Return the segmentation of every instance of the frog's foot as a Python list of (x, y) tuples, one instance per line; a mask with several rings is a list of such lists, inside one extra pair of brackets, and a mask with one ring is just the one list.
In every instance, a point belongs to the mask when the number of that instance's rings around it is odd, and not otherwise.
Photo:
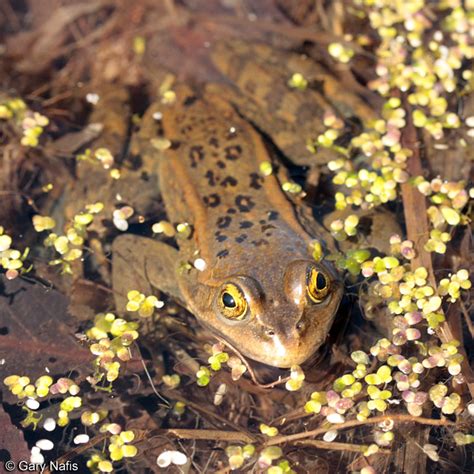
[(127, 293), (132, 290), (136, 290), (148, 296), (153, 294), (153, 287), (180, 301), (183, 301), (178, 285), (176, 274), (176, 270), (178, 259), (178, 251), (169, 245), (152, 239), (129, 234), (117, 237), (114, 241), (112, 247), (112, 278), (116, 310), (120, 313), (126, 311)]

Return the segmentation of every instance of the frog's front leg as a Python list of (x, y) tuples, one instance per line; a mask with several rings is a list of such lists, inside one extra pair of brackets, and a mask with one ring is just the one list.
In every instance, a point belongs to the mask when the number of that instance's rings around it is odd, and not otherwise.
[(184, 301), (179, 289), (176, 270), (179, 260), (179, 251), (169, 245), (152, 239), (129, 234), (118, 236), (114, 241), (112, 247), (112, 278), (116, 309), (119, 313), (124, 311), (128, 300), (127, 293), (131, 290), (137, 290), (147, 296), (153, 294), (153, 287), (175, 298), (179, 303)]

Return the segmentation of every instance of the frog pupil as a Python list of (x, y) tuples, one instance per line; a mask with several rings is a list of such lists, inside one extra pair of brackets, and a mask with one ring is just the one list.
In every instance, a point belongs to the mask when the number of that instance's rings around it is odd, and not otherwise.
[(326, 279), (324, 275), (322, 273), (318, 272), (316, 280), (316, 288), (319, 290), (324, 290), (326, 287)]
[(234, 308), (236, 307), (236, 303), (235, 300), (231, 294), (227, 292), (224, 292), (222, 296), (222, 301), (225, 307), (230, 308)]

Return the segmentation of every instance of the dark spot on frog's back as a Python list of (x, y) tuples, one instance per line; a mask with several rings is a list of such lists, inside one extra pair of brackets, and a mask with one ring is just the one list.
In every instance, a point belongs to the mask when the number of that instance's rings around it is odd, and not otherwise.
[(268, 219), (271, 221), (277, 220), (279, 216), (279, 213), (276, 211), (270, 211), (268, 214)]
[(235, 127), (230, 127), (226, 135), (226, 140), (231, 140), (236, 138), (237, 136), (237, 131)]
[(254, 224), (250, 221), (242, 221), (239, 226), (241, 230), (242, 229), (251, 228), (253, 225)]
[(224, 250), (219, 251), (216, 255), (217, 258), (223, 258), (229, 255), (229, 250), (226, 249)]
[(248, 176), (250, 176), (250, 182), (249, 186), (254, 189), (258, 189), (262, 188), (263, 181), (263, 177), (256, 173), (252, 173)]
[(213, 193), (203, 198), (204, 204), (208, 207), (214, 208), (220, 205), (221, 201), (221, 199), (217, 193)]
[(216, 238), (216, 241), (221, 242), (226, 241), (228, 237), (225, 235), (223, 235), (221, 231), (218, 231), (214, 234)]
[(192, 95), (192, 96), (185, 97), (187, 98), (183, 101), (183, 105), (187, 107), (191, 106), (192, 104), (196, 102), (197, 98), (196, 96)]
[(228, 176), (222, 180), (221, 185), (221, 186), (225, 187), (232, 186), (230, 187), (234, 187), (236, 186), (238, 182), (235, 178), (231, 176)]
[(219, 160), (216, 162), (216, 166), (222, 169), (226, 168), (226, 164), (223, 161)]
[(234, 161), (239, 159), (242, 154), (242, 147), (239, 145), (232, 145), (224, 148), (225, 158), (230, 161)]
[(215, 186), (217, 181), (213, 171), (212, 170), (208, 170), (205, 175), (208, 181), (208, 185), (212, 187)]
[(219, 146), (219, 140), (215, 137), (211, 137), (208, 141), (209, 145), (215, 148), (218, 148)]
[(237, 195), (235, 199), (235, 203), (239, 211), (243, 213), (248, 212), (252, 209), (255, 205), (254, 201), (252, 200), (250, 196), (241, 195)]
[(243, 234), (239, 235), (239, 236), (235, 238), (235, 240), (237, 243), (241, 243), (245, 241), (247, 238), (248, 237), (247, 234)]
[(189, 152), (189, 156), (191, 163), (191, 167), (195, 168), (199, 162), (203, 160), (205, 156), (205, 154), (202, 146), (198, 145), (195, 145), (190, 148)]
[(232, 221), (232, 218), (229, 216), (222, 216), (218, 218), (216, 224), (219, 229), (223, 229), (229, 227)]

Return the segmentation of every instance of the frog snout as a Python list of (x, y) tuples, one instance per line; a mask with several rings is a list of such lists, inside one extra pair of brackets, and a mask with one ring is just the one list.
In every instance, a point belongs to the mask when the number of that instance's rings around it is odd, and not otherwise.
[(300, 339), (305, 333), (307, 328), (307, 324), (303, 317), (294, 321), (287, 320), (277, 325), (270, 325), (265, 328), (264, 332), (267, 337), (272, 338), (278, 336), (280, 340), (286, 340), (291, 341)]
[(303, 325), (299, 324), (299, 330), (294, 324), (291, 329), (287, 328), (284, 332), (269, 328), (267, 331), (267, 343), (263, 345), (256, 359), (273, 366), (280, 367), (289, 367), (303, 363), (313, 353), (315, 348), (310, 344), (304, 336), (304, 330)]
[(279, 328), (273, 327), (269, 327), (265, 329), (265, 335), (271, 340), (277, 339), (282, 344), (289, 345), (298, 344), (306, 330), (306, 323), (301, 319), (293, 324), (286, 327)]

